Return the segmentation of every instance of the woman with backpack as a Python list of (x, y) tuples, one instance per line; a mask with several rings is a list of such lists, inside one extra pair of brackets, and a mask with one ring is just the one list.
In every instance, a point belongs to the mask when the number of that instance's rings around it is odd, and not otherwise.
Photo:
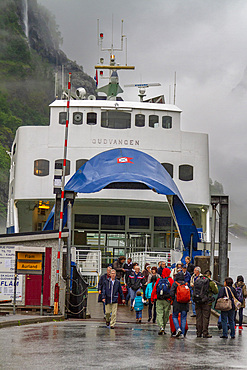
[[(184, 280), (184, 276), (183, 272), (178, 272), (175, 277), (175, 280), (171, 288), (171, 289), (170, 293), (173, 300), (173, 314), (172, 316), (176, 331), (176, 337), (184, 336), (186, 333), (186, 326), (187, 314), (189, 311), (190, 294), (190, 290), (188, 285)], [(179, 312), (181, 315), (181, 324), (179, 324), (179, 319), (178, 321)]]
[[(242, 330), (243, 328), (242, 323), (243, 325), (243, 308), (245, 308), (245, 299), (247, 296), (247, 291), (246, 286), (244, 282), (244, 279), (242, 275), (238, 275), (240, 276), (237, 276), (237, 280), (233, 286), (235, 289), (237, 293), (238, 300), (242, 303), (241, 307), (238, 312), (239, 312), (239, 330)], [(236, 328), (236, 321), (237, 311), (235, 311), (235, 330)]]

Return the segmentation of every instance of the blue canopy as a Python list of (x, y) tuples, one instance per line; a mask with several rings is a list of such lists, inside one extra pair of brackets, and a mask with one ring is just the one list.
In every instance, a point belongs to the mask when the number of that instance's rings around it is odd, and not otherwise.
[(142, 184), (156, 192), (168, 196), (168, 201), (172, 214), (185, 248), (189, 249), (191, 241), (191, 235), (193, 235), (193, 247), (195, 250), (199, 238), (197, 230), (188, 210), (176, 185), (171, 177), (162, 165), (156, 159), (145, 153), (134, 149), (120, 148), (106, 151), (99, 154), (92, 158), (81, 167), (77, 171), (71, 178), (65, 186), (65, 190), (80, 193), (94, 193), (106, 188), (109, 184), (124, 183), (137, 183)]

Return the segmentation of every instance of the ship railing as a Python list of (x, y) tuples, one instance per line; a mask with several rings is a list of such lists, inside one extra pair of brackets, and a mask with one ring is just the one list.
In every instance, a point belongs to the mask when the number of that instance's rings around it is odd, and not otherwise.
[(145, 269), (145, 264), (148, 263), (152, 266), (154, 266), (158, 267), (158, 263), (161, 261), (164, 261), (168, 267), (171, 267), (171, 253), (169, 252), (160, 252), (148, 251), (145, 251), (141, 252), (136, 252), (128, 253), (125, 258), (132, 258), (132, 263), (137, 262), (139, 265), (141, 270)]
[(81, 274), (90, 287), (97, 287), (100, 275), (101, 275), (102, 271), (102, 261), (101, 250), (91, 250), (85, 249), (82, 247), (77, 247), (76, 250), (76, 263)]

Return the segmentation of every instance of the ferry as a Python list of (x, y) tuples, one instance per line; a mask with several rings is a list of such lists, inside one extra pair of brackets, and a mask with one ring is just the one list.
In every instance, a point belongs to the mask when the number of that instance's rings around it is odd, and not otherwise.
[[(210, 242), (210, 227), (209, 160), (208, 137), (207, 133), (189, 132), (181, 130), (182, 110), (171, 102), (167, 103), (163, 95), (145, 100), (145, 91), (153, 84), (130, 84), (139, 92), (135, 102), (121, 99), (122, 88), (120, 87), (118, 74), (121, 69), (131, 69), (131, 66), (117, 64), (113, 45), (108, 49), (103, 48), (103, 34), (99, 34), (99, 45), (102, 51), (109, 51), (109, 62), (106, 66), (102, 57), (96, 67), (99, 80), (103, 81), (105, 71), (109, 71), (109, 85), (98, 87), (98, 96), (88, 95), (84, 87), (78, 88), (70, 101), (68, 149), (65, 176), (67, 183), (80, 168), (97, 155), (113, 149), (121, 148), (137, 150), (152, 157), (162, 165), (178, 189), (197, 229), (201, 231), (201, 240)], [(123, 188), (105, 188), (95, 193), (78, 193), (74, 202), (72, 216), (72, 245), (77, 249), (100, 250), (103, 269), (120, 255), (145, 251), (162, 252), (174, 250), (174, 246), (180, 238), (179, 230), (170, 210), (169, 203), (163, 195), (133, 185)], [(55, 99), (50, 105), (50, 124), (46, 127), (37, 127), (23, 126), (18, 128), (11, 150), (11, 159), (7, 221), (7, 233), (18, 233), (43, 230), (49, 215), (55, 203), (54, 184), (55, 165), (63, 161), (64, 134), (67, 110), (67, 96), (65, 92), (60, 99)], [(120, 38), (122, 46), (124, 36)]]

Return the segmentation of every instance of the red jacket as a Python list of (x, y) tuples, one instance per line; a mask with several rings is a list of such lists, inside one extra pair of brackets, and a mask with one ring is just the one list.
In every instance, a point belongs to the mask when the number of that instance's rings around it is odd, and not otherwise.
[[(170, 286), (172, 286), (174, 282), (175, 281), (171, 278), (169, 276), (171, 272), (169, 268), (164, 268), (162, 272), (162, 278), (166, 278), (167, 276), (169, 283), (170, 281)], [(154, 302), (155, 298), (157, 301), (157, 285), (160, 279), (158, 279), (152, 291), (151, 298), (151, 302)], [(172, 301), (172, 299), (170, 298), (166, 300)]]

